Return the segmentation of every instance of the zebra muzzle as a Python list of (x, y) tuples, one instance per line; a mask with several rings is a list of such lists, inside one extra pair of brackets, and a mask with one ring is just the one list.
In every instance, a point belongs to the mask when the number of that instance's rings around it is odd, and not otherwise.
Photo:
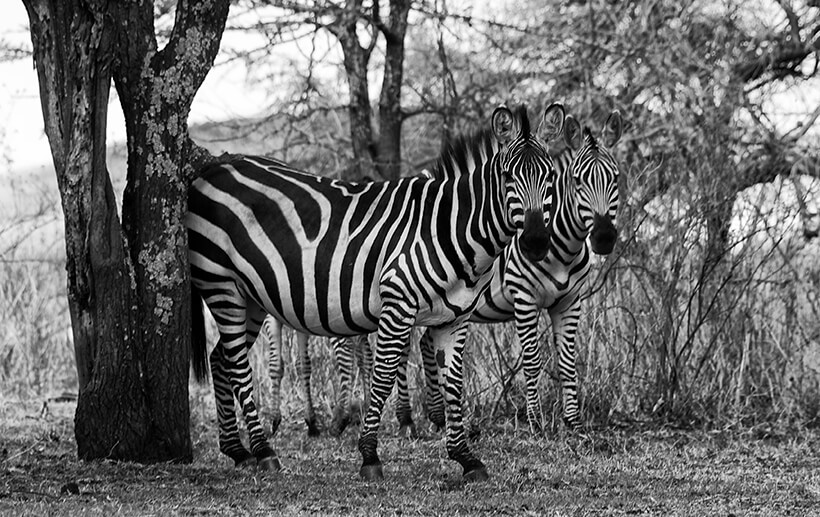
[(520, 248), (526, 258), (531, 261), (536, 262), (543, 260), (546, 256), (548, 250), (549, 238), (549, 233), (544, 223), (544, 216), (543, 211), (539, 210), (527, 211), (525, 214), (524, 226), (519, 241)]
[(593, 226), (590, 235), (591, 246), (593, 251), (597, 254), (605, 255), (611, 253), (617, 240), (617, 229), (613, 224), (611, 218), (607, 215), (595, 214), (593, 218)]

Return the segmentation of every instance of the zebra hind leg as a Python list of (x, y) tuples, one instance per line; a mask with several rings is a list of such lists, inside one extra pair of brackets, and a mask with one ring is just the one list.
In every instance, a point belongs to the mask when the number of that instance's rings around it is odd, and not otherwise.
[(446, 424), (444, 400), (438, 379), (439, 374), (434, 351), (430, 331), (425, 331), (420, 340), (420, 346), (424, 371), (426, 380), (426, 406), (427, 418), (433, 425), (437, 433), (445, 430)]
[(268, 371), (271, 384), (271, 398), (270, 421), (271, 436), (275, 436), (281, 421), (281, 384), (284, 372), (282, 356), (282, 326), (280, 322), (268, 314), (263, 322), (258, 340), (266, 340), (268, 344)]
[(339, 391), (336, 404), (328, 431), (331, 436), (340, 436), (350, 422), (350, 396), (353, 373), (353, 352), (348, 338), (331, 338), (331, 344), (334, 355), (337, 370), (339, 374)]
[(210, 358), (219, 429), (219, 450), (233, 460), (237, 468), (256, 467), (256, 457), (242, 444), (237, 425), (233, 393), (231, 388), (230, 381), (224, 366), (224, 350), (220, 339), (212, 352)]
[(312, 367), (308, 347), (308, 335), (297, 331), (296, 335), (299, 354), (300, 377), (303, 389), (306, 397), (304, 418), (308, 429), (308, 436), (314, 437), (319, 435), (320, 431), (315, 413), (311, 391), (311, 381)]
[(265, 470), (277, 470), (281, 468), (277, 455), (270, 445), (262, 424), (253, 393), (253, 373), (248, 352), (258, 335), (260, 326), (265, 315), (259, 307), (235, 307), (231, 309), (220, 308), (212, 312), (217, 323), (224, 352), (221, 356), (221, 366), (230, 382), (230, 386), (242, 412), (249, 437), (250, 449), (256, 459), (258, 468)]
[[(363, 422), (365, 414), (369, 405), (369, 399), (373, 365), (373, 352), (367, 335), (361, 335), (351, 339), (356, 362), (358, 363), (359, 379), (361, 386), (363, 400), (362, 405), (357, 411), (352, 407), (352, 413), (358, 415), (359, 425)], [(353, 382), (353, 376), (351, 373), (351, 383)], [(351, 384), (351, 390), (353, 389)]]

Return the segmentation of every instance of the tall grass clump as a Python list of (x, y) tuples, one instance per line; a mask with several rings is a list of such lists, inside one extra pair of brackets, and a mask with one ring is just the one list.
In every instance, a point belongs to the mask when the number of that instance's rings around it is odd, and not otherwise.
[(67, 306), (64, 249), (60, 235), (63, 222), (52, 212), (6, 220), (0, 232), (0, 337), (0, 391), (6, 397), (29, 398), (59, 395), (66, 391), (76, 393), (77, 383), (69, 314)]

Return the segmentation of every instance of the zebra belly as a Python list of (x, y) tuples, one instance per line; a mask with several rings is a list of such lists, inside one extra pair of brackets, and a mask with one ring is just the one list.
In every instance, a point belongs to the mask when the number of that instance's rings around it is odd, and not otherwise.
[(487, 281), (485, 280), (472, 287), (467, 285), (464, 281), (458, 281), (448, 290), (444, 298), (434, 298), (432, 304), (420, 308), (416, 316), (416, 326), (440, 326), (450, 324), (469, 317), (475, 308), (485, 287)]
[(340, 277), (329, 276), (326, 286), (315, 282), (313, 270), (305, 270), (305, 285), (311, 285), (301, 304), (295, 305), (283, 299), (281, 304), (282, 310), (278, 311), (274, 306), (261, 300), (264, 309), (278, 318), (294, 329), (314, 335), (327, 336), (353, 336), (372, 332), (377, 329), (382, 304), (378, 291), (378, 282), (365, 280), (364, 275), (359, 275), (347, 285), (340, 285)]

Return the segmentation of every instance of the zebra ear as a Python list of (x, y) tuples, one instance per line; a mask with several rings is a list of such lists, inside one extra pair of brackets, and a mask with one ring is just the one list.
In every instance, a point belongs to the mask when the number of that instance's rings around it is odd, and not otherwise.
[(610, 114), (605, 123), (602, 133), (604, 144), (608, 147), (614, 146), (619, 140), (622, 134), (623, 122), (619, 111), (615, 110)]
[(564, 126), (565, 120), (565, 111), (563, 105), (559, 103), (554, 103), (546, 108), (542, 119), (538, 129), (537, 136), (543, 141), (548, 142), (560, 136)]
[(507, 107), (502, 105), (496, 108), (493, 113), (491, 121), (493, 132), (496, 138), (501, 144), (505, 144), (514, 138), (517, 133), (515, 118), (512, 113)]
[(579, 150), (583, 142), (582, 130), (579, 122), (572, 115), (566, 116), (563, 133), (565, 142), (572, 150)]

